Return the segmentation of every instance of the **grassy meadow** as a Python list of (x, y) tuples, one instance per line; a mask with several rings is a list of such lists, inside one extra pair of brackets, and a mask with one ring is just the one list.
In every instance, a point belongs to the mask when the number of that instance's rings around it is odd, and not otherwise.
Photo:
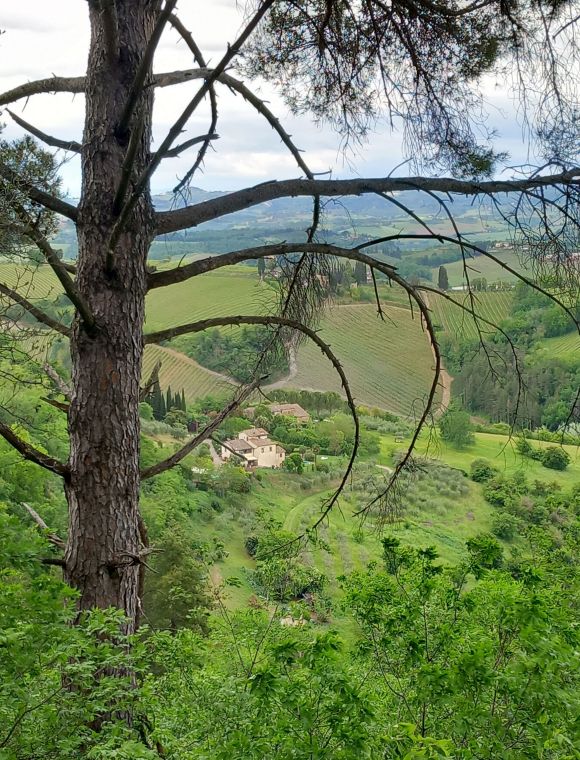
[[(469, 279), (472, 280), (483, 276), (489, 283), (500, 281), (511, 283), (517, 282), (517, 277), (504, 269), (500, 264), (483, 255), (476, 255), (466, 259)], [(513, 249), (495, 249), (489, 252), (501, 262), (509, 266), (517, 272), (527, 271)], [(451, 287), (460, 286), (466, 283), (463, 261), (459, 260), (445, 265)], [(438, 267), (432, 269), (432, 280), (437, 283)]]

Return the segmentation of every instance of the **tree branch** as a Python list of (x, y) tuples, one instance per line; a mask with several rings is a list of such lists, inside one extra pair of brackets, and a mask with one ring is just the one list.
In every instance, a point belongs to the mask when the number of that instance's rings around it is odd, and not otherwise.
[(154, 384), (158, 378), (158, 374), (163, 363), (159, 360), (154, 366), (152, 370), (148, 379), (145, 384), (140, 390), (139, 398), (140, 402), (144, 402), (147, 397), (151, 391)]
[(43, 364), (43, 369), (47, 375), (51, 380), (56, 388), (66, 399), (70, 400), (72, 395), (72, 390), (51, 365), (47, 362)]
[(164, 153), (170, 149), (177, 136), (181, 133), (187, 122), (204, 98), (212, 84), (227, 67), (240, 50), (275, 0), (263, 0), (259, 8), (236, 40), (229, 48), (209, 77), (204, 82), (196, 94), (173, 125), (154, 156), (141, 174), (136, 183), (131, 197), (123, 209), (111, 234), (110, 249), (114, 247), (123, 229), (127, 219), (144, 189), (146, 188)]
[(22, 505), (50, 543), (60, 549), (64, 549), (66, 544), (58, 535), (50, 531), (49, 527), (38, 513), (28, 504), (24, 502), (21, 502)]
[(165, 154), (161, 156), (161, 159), (173, 158), (179, 156), (179, 154), (183, 152), (197, 144), (219, 139), (219, 135), (214, 132), (187, 140), (168, 150)]
[(446, 192), (464, 195), (471, 195), (521, 192), (534, 188), (558, 185), (580, 185), (580, 168), (576, 167), (559, 174), (542, 176), (525, 179), (477, 181), (463, 180), (451, 178), (395, 178), (391, 177), (341, 180), (320, 180), (296, 179), (267, 182), (184, 208), (156, 214), (156, 233), (161, 234), (182, 230), (278, 198), (311, 196), (318, 195), (326, 197), (392, 192), (407, 190), (421, 190)]
[(42, 131), (26, 121), (9, 109), (6, 109), (9, 114), (15, 123), (46, 144), (52, 147), (67, 150), (73, 152), (80, 153), (82, 145), (79, 142), (62, 140), (52, 136)]
[(23, 308), (29, 313), (38, 321), (63, 335), (68, 336), (71, 334), (69, 328), (57, 320), (54, 319), (40, 309), (35, 306), (21, 295), (4, 284), (0, 282), (0, 293), (8, 298)]
[(78, 212), (77, 208), (66, 202), (58, 198), (35, 187), (4, 163), (0, 162), (0, 177), (5, 179), (27, 195), (30, 200), (43, 206), (48, 209), (64, 216), (76, 222), (78, 216)]
[(23, 98), (28, 98), (34, 95), (40, 94), (63, 93), (84, 93), (86, 81), (84, 77), (62, 77), (55, 76), (44, 79), (25, 83), (0, 95), (0, 107), (14, 102)]
[(7, 425), (0, 421), (0, 435), (15, 449), (20, 453), (23, 458), (63, 477), (68, 477), (69, 471), (68, 467), (64, 464), (57, 460), (44, 454), (34, 447), (24, 441)]
[[(120, 214), (132, 176), (135, 158), (143, 133), (145, 121), (142, 113), (131, 133), (125, 156), (121, 168), (121, 176), (113, 203), (113, 210), (115, 214)], [(108, 268), (110, 271), (112, 262), (109, 262)]]
[(144, 480), (159, 474), (173, 467), (211, 435), (224, 421), (232, 412), (236, 410), (255, 389), (261, 380), (257, 380), (252, 383), (241, 390), (233, 400), (200, 432), (184, 446), (176, 452), (170, 457), (141, 472), (141, 479)]
[(42, 396), (39, 399), (59, 410), (68, 414), (70, 410), (70, 405), (67, 403), (59, 402), (57, 400)]
[(263, 325), (267, 326), (277, 325), (291, 328), (304, 334), (318, 346), (322, 352), (331, 362), (338, 374), (345, 392), (355, 428), (354, 443), (350, 458), (338, 488), (324, 504), (321, 515), (313, 527), (314, 530), (320, 525), (337, 502), (339, 497), (347, 483), (355, 461), (358, 451), (360, 436), (360, 426), (355, 404), (347, 377), (338, 359), (327, 344), (323, 341), (315, 331), (295, 320), (273, 315), (271, 316), (238, 316), (208, 319), (149, 334), (144, 336), (145, 343), (156, 343), (182, 334), (199, 332), (213, 327), (244, 324)]
[(16, 212), (23, 222), (23, 226), (17, 229), (24, 235), (30, 238), (44, 255), (48, 264), (50, 265), (68, 297), (77, 309), (88, 332), (93, 332), (96, 326), (94, 317), (86, 301), (78, 291), (72, 279), (56, 253), (48, 241), (37, 228), (31, 225), (28, 216), (23, 208), (18, 206)]
[[(211, 114), (211, 118), (209, 132), (200, 149), (194, 163), (185, 176), (174, 189), (174, 192), (178, 192), (186, 185), (202, 163), (209, 148), (210, 142), (216, 132), (218, 117), (217, 97), (214, 85), (209, 88), (209, 94)], [(198, 65), (205, 68), (206, 62), (201, 50), (195, 41), (190, 31), (186, 29), (178, 17), (172, 14), (169, 20), (175, 30), (179, 33), (191, 52)]]
[[(377, 262), (374, 258), (360, 253), (358, 249), (349, 249), (326, 243), (281, 243), (242, 249), (215, 256), (197, 260), (185, 266), (158, 272), (149, 275), (148, 288), (153, 289), (184, 281), (192, 277), (223, 267), (253, 259), (262, 258), (266, 256), (287, 256), (294, 253), (323, 254), (362, 261), (370, 266), (375, 266)], [(382, 265), (385, 270), (394, 273), (396, 269), (388, 265)]]

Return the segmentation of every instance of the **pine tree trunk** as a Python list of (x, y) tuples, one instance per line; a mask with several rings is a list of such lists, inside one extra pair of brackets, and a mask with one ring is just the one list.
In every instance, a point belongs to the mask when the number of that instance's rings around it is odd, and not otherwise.
[[(65, 580), (80, 591), (79, 610), (113, 607), (123, 610), (128, 618), (126, 633), (132, 633), (138, 626), (140, 570), (138, 559), (140, 549), (139, 484), (139, 392), (141, 377), (147, 252), (153, 235), (153, 210), (148, 192), (139, 201), (114, 251), (113, 267), (108, 270), (106, 260), (109, 240), (116, 218), (113, 202), (121, 177), (130, 131), (122, 136), (115, 132), (159, 10), (160, 0), (117, 0), (120, 52), (116, 61), (108, 60), (101, 16), (96, 2), (90, 1), (91, 42), (87, 73), (86, 116), (82, 155), (82, 188), (78, 222), (78, 260), (77, 285), (96, 318), (97, 330), (91, 335), (78, 317), (75, 322), (71, 342), (73, 392), (69, 415), (71, 477), (65, 486), (69, 507), (69, 533), (65, 561)], [(146, 165), (151, 137), (152, 87), (148, 89), (139, 102), (131, 130), (141, 115), (145, 122), (135, 161), (134, 176)]]

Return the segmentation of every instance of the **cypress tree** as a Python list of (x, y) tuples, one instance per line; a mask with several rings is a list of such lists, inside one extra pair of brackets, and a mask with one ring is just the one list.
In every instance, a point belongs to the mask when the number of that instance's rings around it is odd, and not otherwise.
[(444, 266), (440, 266), (438, 274), (438, 286), (440, 290), (445, 291), (449, 290), (449, 283), (447, 270)]
[(150, 395), (150, 403), (153, 409), (153, 415), (156, 420), (162, 420), (164, 415), (163, 407), (164, 407), (163, 399), (158, 376), (153, 385)]
[(166, 412), (168, 412), (173, 408), (174, 404), (170, 385), (168, 387), (166, 395)]

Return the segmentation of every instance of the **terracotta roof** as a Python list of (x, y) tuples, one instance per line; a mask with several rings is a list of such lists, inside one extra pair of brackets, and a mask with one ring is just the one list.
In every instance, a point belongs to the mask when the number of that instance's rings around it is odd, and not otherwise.
[(267, 446), (273, 446), (277, 444), (269, 438), (265, 438), (261, 439), (252, 438), (247, 441), (251, 444), (254, 449), (257, 448)]
[(263, 436), (268, 436), (268, 431), (262, 428), (251, 428), (241, 431), (240, 434), (246, 435), (250, 438), (255, 438)]
[(301, 406), (297, 404), (288, 403), (286, 404), (270, 404), (269, 407), (273, 414), (287, 414), (297, 416), (309, 416), (308, 412), (301, 407)]
[(232, 439), (224, 442), (225, 447), (232, 449), (236, 451), (251, 451), (254, 447), (248, 441), (241, 439)]

